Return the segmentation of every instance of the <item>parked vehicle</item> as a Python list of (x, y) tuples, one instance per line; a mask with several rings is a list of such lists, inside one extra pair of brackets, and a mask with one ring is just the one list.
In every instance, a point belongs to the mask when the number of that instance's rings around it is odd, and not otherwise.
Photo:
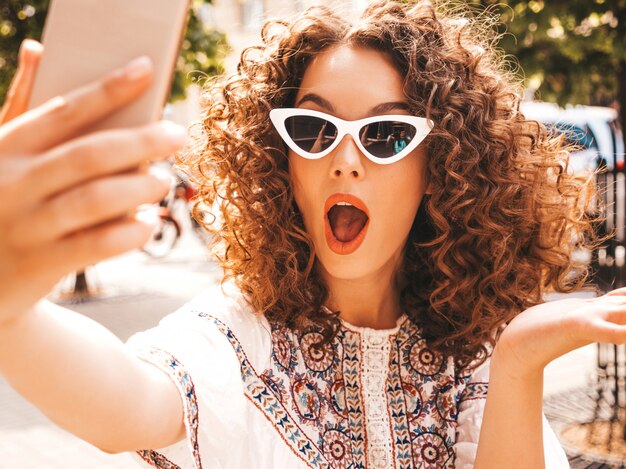
[(564, 112), (565, 117), (568, 121), (575, 122), (584, 122), (587, 126), (589, 130), (589, 136), (596, 146), (601, 157), (604, 161), (609, 169), (615, 168), (620, 169), (624, 169), (624, 141), (622, 131), (619, 125), (618, 114), (616, 110), (608, 107), (586, 106), (567, 107)]
[(594, 170), (598, 165), (606, 165), (610, 170), (614, 168), (621, 170), (624, 166), (624, 144), (616, 110), (608, 107), (586, 106), (574, 106), (562, 108), (553, 103), (537, 102), (522, 102), (521, 107), (522, 112), (526, 118), (533, 119), (545, 124), (548, 129), (564, 134), (568, 142), (576, 145), (581, 150), (571, 153), (570, 158), (570, 169), (575, 173)]

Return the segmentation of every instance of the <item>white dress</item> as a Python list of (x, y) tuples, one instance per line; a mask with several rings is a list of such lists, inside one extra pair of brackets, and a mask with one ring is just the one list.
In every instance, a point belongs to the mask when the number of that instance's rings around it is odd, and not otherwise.
[[(134, 353), (164, 371), (177, 385), (185, 408), (186, 439), (168, 447), (141, 451), (136, 454), (146, 467), (195, 469), (244, 468), (473, 468), (488, 383), (489, 361), (466, 376), (456, 373), (453, 357), (445, 358), (427, 348), (416, 326), (405, 316), (400, 317), (394, 329), (382, 330), (356, 327), (344, 322), (333, 342), (321, 350), (309, 346), (322, 336), (314, 329), (298, 336), (286, 327), (270, 324), (265, 317), (255, 315), (234, 286), (227, 285), (209, 290), (161, 321), (158, 327), (133, 335), (126, 344)], [(544, 416), (543, 436), (547, 469), (569, 468), (566, 456)]]

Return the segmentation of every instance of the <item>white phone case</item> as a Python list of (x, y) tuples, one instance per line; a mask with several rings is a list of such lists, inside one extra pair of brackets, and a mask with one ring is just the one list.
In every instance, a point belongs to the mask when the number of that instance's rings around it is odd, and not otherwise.
[(38, 70), (28, 108), (35, 107), (50, 99), (95, 80), (139, 56), (148, 55), (154, 64), (154, 77), (149, 89), (136, 101), (100, 122), (89, 130), (95, 130), (142, 125), (159, 119), (169, 92), (187, 18), (190, 0), (52, 0), (50, 6), (43, 33), (44, 52)]

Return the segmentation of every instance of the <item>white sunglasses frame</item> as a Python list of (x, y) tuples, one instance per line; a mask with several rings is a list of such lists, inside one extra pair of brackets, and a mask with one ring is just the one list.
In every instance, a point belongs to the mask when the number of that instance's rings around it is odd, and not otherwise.
[[(281, 137), (291, 150), (304, 158), (313, 160), (322, 158), (334, 150), (347, 134), (351, 135), (354, 141), (362, 153), (372, 162), (384, 165), (395, 163), (409, 154), (423, 141), (435, 125), (432, 120), (421, 117), (405, 115), (380, 115), (352, 121), (347, 121), (319, 111), (296, 108), (277, 108), (270, 111), (270, 119)], [(371, 154), (363, 145), (358, 132), (367, 124), (382, 121), (391, 121), (409, 124), (415, 127), (416, 133), (406, 147), (398, 153), (388, 158), (381, 158)], [(316, 153), (310, 153), (299, 148), (289, 135), (286, 128), (286, 119), (295, 116), (309, 116), (321, 118), (333, 124), (337, 129), (337, 136), (334, 142), (323, 151)]]

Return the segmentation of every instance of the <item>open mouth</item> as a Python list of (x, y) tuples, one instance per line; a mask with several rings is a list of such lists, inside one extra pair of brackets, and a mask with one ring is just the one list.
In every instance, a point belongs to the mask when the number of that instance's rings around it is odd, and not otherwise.
[(365, 226), (369, 218), (365, 212), (346, 202), (341, 202), (332, 206), (327, 215), (333, 235), (339, 242), (349, 242), (355, 239)]
[(365, 236), (369, 222), (369, 216), (364, 203), (359, 199), (349, 194), (335, 194), (327, 200), (325, 205), (326, 211), (325, 221), (326, 223), (326, 236), (329, 247), (335, 252), (339, 254), (348, 254), (354, 252), (361, 244)]

